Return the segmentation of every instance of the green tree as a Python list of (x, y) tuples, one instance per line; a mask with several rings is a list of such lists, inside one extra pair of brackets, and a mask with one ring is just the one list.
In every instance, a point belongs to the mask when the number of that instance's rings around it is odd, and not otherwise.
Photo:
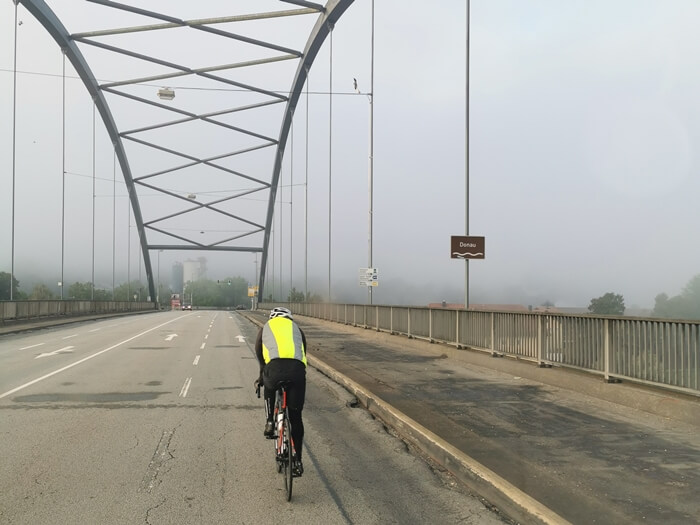
[[(10, 273), (6, 272), (0, 272), (0, 300), (10, 300)], [(12, 295), (15, 300), (20, 298), (18, 292), (19, 286), (19, 282), (13, 274), (12, 279)]]
[(33, 287), (32, 291), (29, 296), (29, 300), (50, 300), (56, 298), (53, 292), (49, 288), (48, 286), (42, 283), (38, 283)]
[(114, 296), (114, 300), (119, 301), (129, 301), (133, 303), (135, 294), (137, 297), (136, 301), (146, 301), (148, 297), (148, 291), (141, 282), (133, 281), (130, 283), (124, 283), (115, 288)]
[(589, 312), (600, 315), (624, 315), (625, 308), (624, 299), (622, 295), (609, 292), (600, 297), (592, 299), (590, 304), (588, 307)]
[(97, 301), (111, 301), (112, 299), (112, 292), (104, 289), (95, 289), (94, 294), (94, 300)]
[(296, 288), (293, 287), (290, 291), (288, 295), (287, 302), (304, 302), (305, 300), (304, 293), (300, 291), (298, 292), (297, 293)]
[(75, 282), (68, 287), (68, 299), (85, 300), (91, 300), (93, 287), (92, 283), (88, 282), (83, 283)]
[(654, 316), (672, 319), (700, 319), (700, 273), (689, 280), (680, 295), (668, 298), (670, 297), (665, 293), (661, 293), (655, 297), (655, 306), (653, 312)]

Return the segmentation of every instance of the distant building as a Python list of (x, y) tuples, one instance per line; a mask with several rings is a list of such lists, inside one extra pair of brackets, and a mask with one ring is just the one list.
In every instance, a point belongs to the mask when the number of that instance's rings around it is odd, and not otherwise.
[(183, 283), (194, 282), (199, 280), (203, 275), (203, 270), (202, 266), (201, 261), (197, 260), (196, 261), (188, 260), (183, 263)]
[(170, 287), (171, 285), (171, 290), (175, 293), (182, 293), (183, 291), (184, 280), (183, 267), (182, 263), (176, 261), (173, 265), (172, 269)]

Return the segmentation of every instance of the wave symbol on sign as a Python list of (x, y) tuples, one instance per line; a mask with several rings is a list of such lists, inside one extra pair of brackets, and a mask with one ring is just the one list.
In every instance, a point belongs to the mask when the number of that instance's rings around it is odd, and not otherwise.
[(475, 256), (483, 255), (483, 252), (479, 252), (475, 253), (467, 252), (461, 253), (457, 252), (453, 252), (453, 255), (457, 256), (459, 258), (463, 258), (467, 256), (468, 256), (477, 257)]

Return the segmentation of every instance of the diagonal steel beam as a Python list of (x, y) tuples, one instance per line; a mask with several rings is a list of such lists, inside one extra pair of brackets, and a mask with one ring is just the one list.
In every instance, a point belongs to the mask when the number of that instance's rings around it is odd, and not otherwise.
[[(127, 135), (158, 129), (189, 122), (207, 117), (219, 116), (264, 106), (275, 104), (282, 102), (283, 101), (275, 100), (262, 103), (239, 107), (211, 112), (205, 114), (197, 115), (163, 123), (143, 127), (122, 132), (123, 135)], [(276, 142), (276, 139), (267, 139), (275, 142)], [(217, 123), (217, 121), (212, 121), (213, 123)]]
[[(186, 115), (188, 118), (173, 123), (187, 122), (193, 120), (201, 120), (211, 124), (219, 126), (267, 141), (274, 145), (277, 141), (275, 139), (241, 128), (234, 126), (200, 115), (168, 105), (109, 88), (102, 87), (103, 91), (132, 100), (172, 112), (179, 114)], [(276, 103), (282, 102), (282, 100), (275, 100), (259, 104), (259, 107)], [(120, 135), (125, 136), (142, 130), (129, 130), (131, 131), (121, 132)], [(167, 123), (164, 125), (156, 125), (145, 129), (156, 129), (159, 127), (164, 127), (171, 124)], [(224, 114), (239, 111), (239, 107), (234, 109), (225, 111)], [(250, 105), (245, 108), (250, 108)]]
[(302, 6), (308, 7), (317, 11), (325, 12), (327, 8), (322, 5), (307, 1), (301, 0), (280, 0), (286, 3)]
[[(194, 73), (218, 71), (248, 67), (288, 60), (297, 59), (297, 56), (288, 54), (268, 58), (252, 60), (248, 61), (231, 64), (227, 64), (193, 69)], [(191, 75), (187, 72), (179, 71), (179, 72), (156, 75), (121, 81), (102, 84), (102, 88), (110, 87), (111, 88), (126, 85), (130, 85), (181, 77)]]
[(139, 53), (137, 53), (103, 43), (81, 38), (76, 38), (75, 41), (110, 51), (157, 64), (191, 74), (193, 74), (219, 82), (267, 95), (273, 98), (286, 99), (286, 97), (277, 93), (217, 76), (204, 72), (194, 70), (178, 64)]
[[(229, 174), (255, 182), (262, 185), (264, 189), (269, 188), (270, 184), (264, 181), (262, 181), (253, 177), (211, 162), (205, 163), (205, 165), (215, 168)], [(201, 164), (203, 163), (199, 161), (196, 161), (145, 175), (139, 177), (135, 177), (133, 181), (139, 181), (161, 175), (174, 172), (183, 169)]]
[[(207, 208), (213, 212), (221, 214), (259, 228), (264, 228), (263, 226), (254, 222), (248, 220), (236, 215), (214, 207), (213, 204), (224, 202), (231, 199), (231, 197), (227, 197), (217, 201), (213, 201), (210, 203), (196, 203), (196, 206), (189, 209), (176, 212), (167, 216), (162, 217), (143, 223), (146, 225), (154, 224), (173, 217), (187, 214), (202, 208)], [(175, 193), (158, 187), (137, 181), (137, 184), (173, 197), (191, 202), (190, 200)]]
[[(88, 0), (90, 2), (157, 19), (166, 21), (179, 26), (188, 26), (194, 29), (241, 41), (247, 43), (277, 51), (301, 56), (300, 52), (281, 46), (231, 33), (204, 25), (189, 25), (186, 21), (160, 13), (130, 6), (107, 0)], [(75, 34), (72, 38), (79, 40)]]
[[(233, 171), (213, 163), (212, 160), (217, 160), (266, 148), (274, 144), (265, 144), (242, 149), (234, 152), (222, 154), (205, 159), (200, 159), (190, 155), (167, 148), (130, 136), (123, 136), (124, 139), (147, 146), (151, 147), (155, 149), (194, 161), (189, 166), (182, 166), (181, 168), (202, 164), (229, 172)], [(262, 184), (268, 184), (251, 177), (239, 175)], [(140, 180), (147, 177), (141, 177), (134, 180)]]
[(174, 22), (168, 23), (137, 26), (107, 30), (78, 33), (71, 36), (75, 37), (86, 37), (90, 38), (104, 36), (175, 28), (185, 26), (200, 26), (227, 23), (249, 21), (301, 15), (314, 14), (319, 11), (314, 8), (306, 8), (302, 9), (288, 10), (253, 14), (239, 15), (200, 19), (183, 20), (184, 24)]

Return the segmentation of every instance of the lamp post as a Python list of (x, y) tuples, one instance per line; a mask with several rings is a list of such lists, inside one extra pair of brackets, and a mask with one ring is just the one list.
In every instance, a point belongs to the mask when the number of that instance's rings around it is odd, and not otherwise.
[(158, 271), (157, 275), (158, 285), (157, 295), (156, 300), (157, 298), (158, 309), (160, 309), (160, 292), (161, 288), (160, 279), (160, 253), (164, 250), (159, 250), (158, 253), (158, 259), (157, 263), (158, 267)]

